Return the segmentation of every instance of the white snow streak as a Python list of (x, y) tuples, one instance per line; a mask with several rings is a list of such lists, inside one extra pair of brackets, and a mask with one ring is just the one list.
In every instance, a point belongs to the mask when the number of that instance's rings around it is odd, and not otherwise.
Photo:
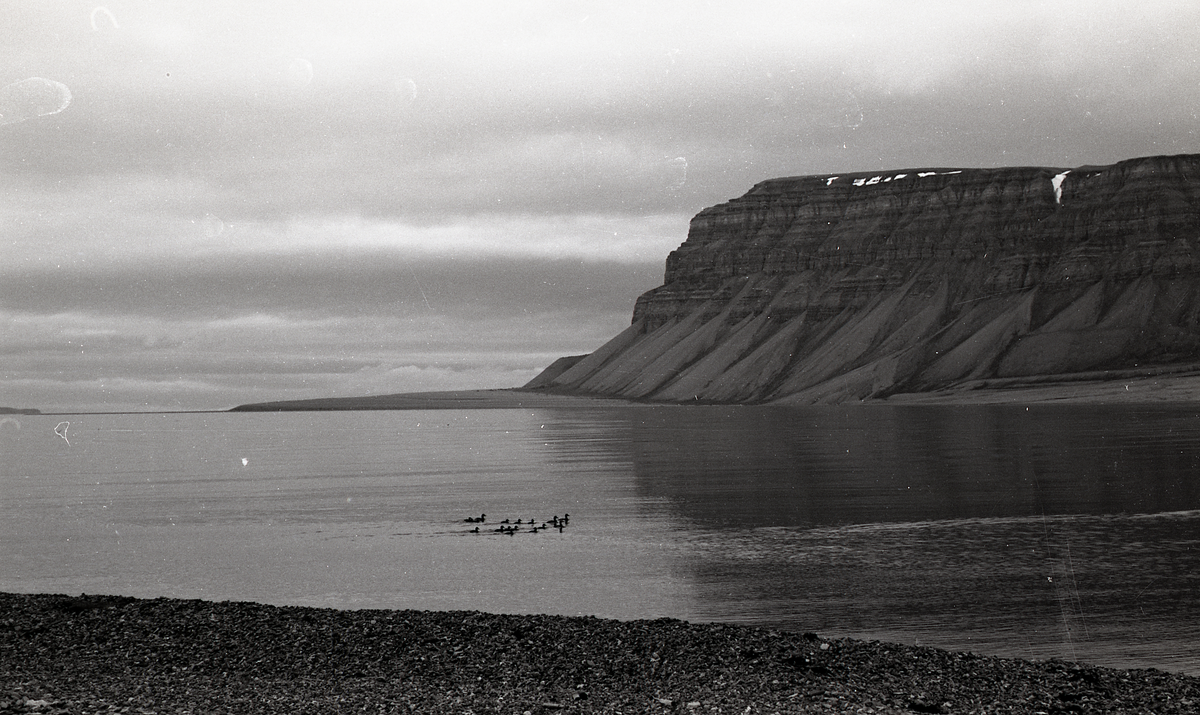
[(1062, 194), (1062, 184), (1065, 178), (1071, 171), (1068, 170), (1054, 176), (1051, 180), (1055, 195), (1056, 203), (1061, 204)]
[[(857, 187), (868, 186), (882, 183), (886, 183), (908, 177), (908, 173), (901, 173), (896, 175), (888, 176), (879, 175), (869, 178), (857, 178), (852, 180), (852, 184)], [(921, 178), (932, 176), (939, 175), (939, 172), (930, 171), (928, 172), (920, 172), (916, 175)], [(840, 176), (829, 176), (825, 180), (828, 187)], [(963, 174), (963, 170), (954, 170), (956, 171), (941, 172), (941, 175)]]

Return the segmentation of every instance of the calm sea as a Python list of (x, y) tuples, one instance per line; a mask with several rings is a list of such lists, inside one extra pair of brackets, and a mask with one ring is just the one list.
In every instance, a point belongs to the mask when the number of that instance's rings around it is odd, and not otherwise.
[[(615, 404), (564, 409), (502, 409), (259, 414), (245, 413), (7, 416), (0, 421), (0, 591), (99, 593), (356, 608), (465, 609), (732, 622), (1034, 658), (1056, 657), (1119, 667), (1155, 667), (1200, 675), (1200, 407), (1061, 406), (1017, 407), (858, 406), (850, 408), (666, 407)], [(543, 522), (570, 513), (566, 528), (506, 535), (492, 531), (502, 519)], [(487, 513), (478, 535), (464, 518)]]

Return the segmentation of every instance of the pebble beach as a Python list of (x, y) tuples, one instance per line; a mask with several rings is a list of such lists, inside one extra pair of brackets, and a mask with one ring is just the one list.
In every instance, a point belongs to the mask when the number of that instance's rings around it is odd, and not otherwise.
[(596, 618), (450, 611), (342, 610), (194, 600), (0, 593), (0, 713), (513, 713), (1023, 713), (1194, 713), (1200, 710), (1200, 678), (1154, 670), (1117, 670), (1061, 661), (1023, 661), (880, 642), (867, 642), (722, 624), (699, 624), (670, 619), (619, 621)]

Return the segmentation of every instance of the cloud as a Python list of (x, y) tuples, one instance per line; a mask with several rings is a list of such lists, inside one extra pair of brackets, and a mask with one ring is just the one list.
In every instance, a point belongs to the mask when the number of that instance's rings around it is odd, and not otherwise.
[(332, 260), (325, 254), (302, 254), (246, 263), (231, 260), (175, 265), (160, 273), (141, 270), (75, 274), (62, 281), (25, 273), (0, 279), (0, 325), (6, 402), (49, 410), (86, 410), (104, 404), (126, 406), (119, 409), (219, 409), (250, 401), (427, 390), (508, 387), (524, 384), (559, 355), (590, 352), (628, 324), (634, 296), (661, 281), (660, 267), (628, 263), (528, 262), (513, 260), (404, 259), (388, 253)]
[[(959, 127), (987, 120), (1006, 96), (1032, 90), (1024, 108), (1039, 114), (1073, 105), (1111, 134), (1167, 116), (1171, 123), (1190, 121), (1198, 90), (1195, 33), (1181, 31), (1200, 11), (1184, 3), (1148, 3), (1134, 12), (1112, 3), (924, 4), (909, 7), (867, 2), (854, 13), (807, 4), (761, 4), (756, 11), (668, 4), (551, 8), (536, 3), (464, 9), (352, 6), (336, 13), (317, 6), (290, 12), (213, 3), (203, 12), (180, 17), (146, 5), (105, 42), (82, 29), (83, 49), (57, 48), (80, 62), (62, 73), (79, 79), (70, 118), (6, 145), (18, 176), (58, 180), (96, 175), (177, 190), (171, 202), (216, 202), (214, 213), (232, 220), (282, 219), (297, 213), (417, 218), (529, 212), (690, 212), (738, 193), (784, 164), (794, 173), (864, 168), (880, 159), (861, 137), (869, 131), (887, 143), (909, 148), (900, 164), (921, 164), (925, 149), (903, 133), (921, 120)], [(946, 132), (936, 138), (971, 166), (1006, 162), (1003, 151)], [(1020, 122), (1006, 124), (995, 143), (1028, 144), (1038, 134)], [(1036, 129), (1046, 138), (1061, 135), (1082, 117), (1066, 115), (1064, 124)], [(682, 156), (689, 165), (682, 188), (672, 162)], [(307, 80), (295, 86), (297, 62)]]
[(1196, 152), (1200, 92), (1200, 6), (1183, 0), (1030, 2), (819, 3), (569, 2), (353, 2), (339, 3), (131, 2), (103, 7), (48, 0), (9, 8), (0, 47), (8, 63), (0, 87), (40, 77), (70, 89), (24, 119), (0, 127), (0, 226), (0, 319), (6, 332), (4, 390), (36, 404), (218, 405), (242, 395), (273, 399), (389, 389), (422, 381), (440, 386), (519, 378), (558, 355), (589, 350), (627, 324), (635, 295), (659, 283), (665, 256), (685, 239), (689, 217), (775, 176), (924, 166), (1081, 165), (1150, 154)]
[[(0, 305), (18, 311), (46, 314), (79, 310), (153, 316), (218, 315), (279, 311), (323, 315), (393, 312), (435, 312), (458, 315), (573, 308), (592, 310), (627, 310), (636, 296), (661, 281), (663, 258), (678, 239), (651, 234), (607, 235), (612, 226), (594, 227), (586, 224), (572, 236), (490, 233), (481, 239), (467, 231), (435, 229), (417, 233), (431, 243), (441, 242), (440, 251), (423, 252), (396, 240), (384, 226), (378, 239), (364, 229), (312, 226), (315, 236), (298, 229), (282, 236), (295, 236), (294, 248), (288, 250), (272, 235), (246, 252), (226, 253), (181, 249), (176, 257), (154, 254), (139, 261), (137, 243), (128, 247), (129, 256), (106, 258), (90, 246), (8, 261), (0, 273)], [(582, 241), (611, 242), (604, 250), (589, 249)], [(505, 239), (521, 244), (510, 254)], [(531, 246), (541, 252), (534, 260), (527, 256)], [(605, 253), (617, 255), (621, 260), (605, 259)], [(336, 240), (352, 233), (342, 246)]]
[(454, 322), (434, 317), (308, 319), (266, 315), (220, 320), (156, 320), (65, 314), (53, 316), (1, 316), (14, 341), (6, 345), (2, 372), (6, 403), (55, 411), (110, 409), (224, 409), (242, 402), (429, 390), (510, 387), (525, 383), (559, 355), (590, 351), (606, 339), (616, 327), (593, 314), (573, 315), (550, 312), (534, 315), (484, 318)]

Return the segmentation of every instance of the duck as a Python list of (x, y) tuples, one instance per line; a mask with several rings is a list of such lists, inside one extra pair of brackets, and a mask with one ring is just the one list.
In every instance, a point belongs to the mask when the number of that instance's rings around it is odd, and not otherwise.
[(485, 522), (486, 518), (486, 514), (482, 514), (478, 517), (467, 517), (463, 522), (470, 523), (481, 523)]
[(480, 529), (477, 525), (476, 527), (472, 529), (469, 533), (480, 533)]

